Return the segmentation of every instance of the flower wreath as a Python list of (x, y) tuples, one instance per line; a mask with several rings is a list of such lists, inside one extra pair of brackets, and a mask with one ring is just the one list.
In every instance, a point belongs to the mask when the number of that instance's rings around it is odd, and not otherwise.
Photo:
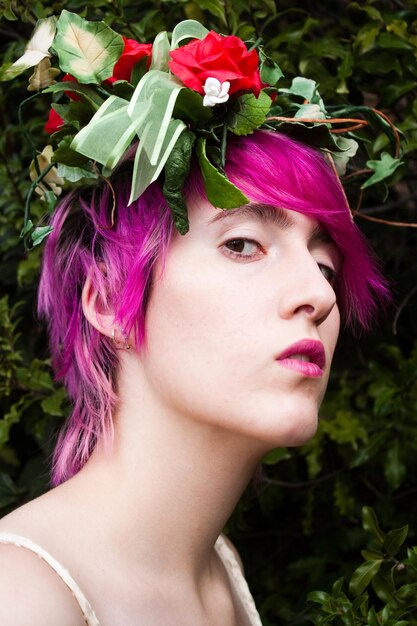
[[(385, 152), (379, 161), (368, 161), (365, 173), (372, 174), (362, 185), (362, 189), (386, 179), (401, 165), (399, 137), (397, 130), (383, 113), (367, 107), (346, 105), (326, 108), (314, 81), (303, 77), (294, 78), (290, 87), (278, 89), (277, 85), (283, 75), (277, 64), (255, 43), (249, 47), (237, 36), (223, 36), (192, 20), (183, 21), (175, 27), (170, 41), (167, 32), (158, 33), (153, 44), (142, 44), (121, 36), (104, 23), (88, 21), (64, 9), (59, 17), (51, 17), (39, 21), (22, 57), (7, 67), (0, 68), (0, 80), (10, 80), (30, 67), (36, 68), (29, 80), (29, 90), (66, 97), (64, 101), (53, 104), (45, 128), (57, 148), (49, 146), (31, 163), (30, 174), (33, 182), (28, 194), (22, 235), (32, 246), (38, 244), (52, 229), (47, 226), (35, 227), (29, 217), (30, 198), (35, 190), (53, 207), (64, 183), (109, 176), (135, 139), (139, 139), (134, 162), (130, 202), (138, 198), (151, 183), (164, 173), (163, 193), (170, 207), (178, 231), (184, 235), (188, 229), (187, 211), (182, 191), (194, 151), (198, 160), (209, 201), (218, 208), (231, 209), (249, 202), (244, 194), (226, 178), (224, 168), (228, 134), (247, 135), (260, 128), (283, 131), (324, 150), (330, 155), (339, 175), (344, 175), (348, 161), (358, 150), (356, 130), (370, 124), (388, 136), (395, 157)], [(60, 71), (66, 72), (60, 83), (55, 80)], [(51, 59), (59, 66), (51, 67)]]

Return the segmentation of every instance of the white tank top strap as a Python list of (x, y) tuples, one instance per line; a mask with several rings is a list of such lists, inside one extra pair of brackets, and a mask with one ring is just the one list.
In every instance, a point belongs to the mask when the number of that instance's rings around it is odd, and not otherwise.
[(0, 543), (7, 544), (12, 544), (16, 546), (25, 548), (35, 553), (49, 565), (59, 576), (71, 591), (80, 607), (84, 617), (87, 626), (99, 626), (99, 622), (91, 606), (78, 585), (71, 576), (69, 572), (53, 557), (48, 552), (28, 538), (10, 533), (0, 532)]
[(246, 580), (236, 557), (233, 551), (227, 543), (221, 534), (215, 544), (215, 548), (225, 567), (237, 595), (240, 599), (245, 610), (250, 620), (251, 626), (263, 626), (253, 598), (251, 594)]

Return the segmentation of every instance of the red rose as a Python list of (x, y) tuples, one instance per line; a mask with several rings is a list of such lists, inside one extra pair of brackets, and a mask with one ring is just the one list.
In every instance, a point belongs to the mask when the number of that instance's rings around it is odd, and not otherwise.
[[(65, 95), (67, 95), (71, 100), (76, 101), (80, 101), (81, 99), (75, 92), (69, 91), (65, 91)], [(75, 78), (70, 74), (68, 73), (63, 76), (62, 81), (63, 82), (78, 82), (76, 78)]]
[(124, 42), (124, 49), (121, 56), (114, 66), (112, 77), (106, 80), (105, 82), (113, 83), (118, 80), (125, 80), (130, 82), (132, 72), (134, 65), (147, 56), (148, 60), (148, 68), (150, 64), (152, 52), (152, 44), (141, 44), (132, 39), (123, 38)]
[(44, 129), (48, 134), (52, 134), (61, 128), (65, 123), (62, 117), (52, 108), (50, 108), (48, 120), (45, 125)]
[(260, 79), (258, 54), (256, 50), (248, 51), (242, 40), (235, 36), (228, 36), (224, 37), (211, 30), (205, 38), (201, 40), (197, 39), (188, 44), (170, 52), (171, 60), (169, 64), (172, 73), (179, 77), (186, 86), (200, 94), (204, 94), (204, 87), (206, 80), (210, 77), (216, 78), (221, 83), (230, 82), (229, 94), (231, 95), (239, 91), (252, 91), (258, 98), (260, 89), (264, 86)]

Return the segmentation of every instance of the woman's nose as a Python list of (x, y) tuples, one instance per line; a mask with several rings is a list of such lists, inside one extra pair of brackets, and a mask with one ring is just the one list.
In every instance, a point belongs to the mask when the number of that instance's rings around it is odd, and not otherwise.
[(280, 314), (282, 318), (287, 319), (295, 315), (303, 315), (310, 319), (316, 325), (320, 325), (330, 314), (336, 304), (336, 294), (331, 284), (325, 277), (315, 259), (309, 255), (309, 259), (305, 258), (303, 263), (298, 263), (295, 271), (287, 272), (286, 287), (282, 294), (280, 301)]

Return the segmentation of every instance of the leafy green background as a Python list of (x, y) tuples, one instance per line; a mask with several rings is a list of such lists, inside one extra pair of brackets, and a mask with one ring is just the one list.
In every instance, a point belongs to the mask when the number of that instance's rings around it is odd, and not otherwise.
[[(241, 502), (227, 529), (244, 558), (247, 576), (265, 625), (284, 624), (417, 624), (417, 551), (411, 548), (417, 544), (417, 347), (415, 333), (417, 313), (416, 228), (392, 226), (383, 221), (416, 222), (417, 72), (417, 6), (414, 0), (311, 1), (269, 0), (130, 1), (34, 0), (30, 2), (7, 0), (0, 5), (1, 62), (14, 61), (22, 52), (37, 19), (67, 9), (89, 19), (104, 19), (112, 28), (141, 42), (151, 41), (156, 33), (187, 17), (199, 19), (209, 28), (253, 40), (262, 37), (268, 54), (280, 65), (285, 75), (281, 85), (288, 87), (294, 75), (302, 74), (317, 81), (325, 102), (365, 104), (385, 110), (403, 133), (404, 164), (394, 172), (390, 189), (366, 188), (358, 224), (369, 238), (393, 287), (394, 305), (375, 323), (371, 334), (354, 338), (345, 332), (342, 336), (317, 437), (302, 449), (274, 451)], [(0, 457), (0, 510), (2, 514), (46, 490), (54, 435), (68, 411), (65, 392), (53, 383), (47, 352), (45, 331), (34, 315), (41, 246), (27, 254), (18, 236), (23, 224), (24, 197), (28, 187), (28, 168), (34, 149), (42, 150), (48, 138), (42, 131), (49, 106), (48, 98), (34, 98), (23, 111), (26, 132), (19, 126), (16, 103), (26, 98), (28, 73), (9, 83), (1, 83), (0, 110), (3, 127), (0, 137)], [(368, 143), (368, 160), (377, 160), (388, 147), (383, 135)], [(32, 210), (35, 219), (41, 219), (46, 206), (35, 200)], [(351, 200), (357, 201), (357, 185)]]

